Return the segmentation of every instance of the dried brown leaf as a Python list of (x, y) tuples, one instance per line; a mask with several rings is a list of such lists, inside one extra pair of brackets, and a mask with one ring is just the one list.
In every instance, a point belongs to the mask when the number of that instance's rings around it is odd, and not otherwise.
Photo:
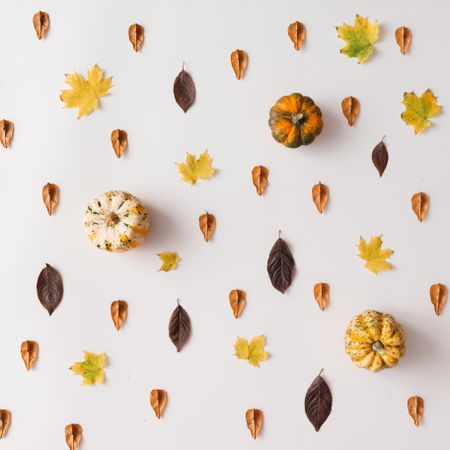
[(323, 213), (324, 211), (329, 198), (329, 190), (327, 186), (319, 182), (319, 183), (314, 185), (312, 189), (312, 197), (315, 204), (319, 212), (319, 213)]
[(357, 98), (349, 96), (342, 100), (341, 105), (343, 114), (347, 120), (349, 126), (352, 126), (355, 122), (356, 119), (359, 114), (360, 110), (360, 104)]
[(247, 68), (248, 62), (248, 56), (246, 52), (242, 50), (238, 49), (237, 49), (231, 53), (231, 64), (234, 71), (237, 79), (240, 80), (243, 76)]
[(196, 92), (195, 85), (193, 80), (190, 74), (184, 70), (184, 63), (181, 71), (176, 78), (174, 82), (173, 89), (174, 95), (176, 102), (185, 113), (191, 107), (195, 100)]
[(70, 450), (77, 450), (77, 447), (82, 438), (82, 435), (83, 431), (81, 425), (77, 424), (70, 424), (65, 427), (65, 436), (66, 442)]
[(48, 264), (44, 267), (38, 277), (36, 288), (39, 301), (46, 310), (50, 316), (59, 305), (63, 296), (63, 283), (62, 278), (58, 271)]
[(21, 347), (21, 355), (24, 362), (27, 370), (30, 370), (31, 367), (35, 362), (37, 360), (39, 348), (38, 343), (34, 341), (27, 340), (27, 341), (22, 342)]
[(321, 375), (323, 371), (323, 368), (318, 376), (312, 382), (305, 396), (305, 413), (317, 432), (318, 432), (323, 424), (327, 419), (332, 409), (332, 395), (328, 385)]
[(167, 394), (165, 390), (159, 389), (155, 389), (151, 391), (150, 396), (150, 403), (158, 419), (162, 417), (167, 401)]
[(246, 418), (247, 426), (250, 431), (253, 438), (256, 439), (257, 436), (262, 428), (263, 422), (263, 413), (261, 410), (257, 409), (248, 409), (246, 412)]
[(321, 310), (324, 311), (328, 304), (329, 298), (330, 289), (328, 284), (326, 283), (317, 283), (314, 287), (314, 296)]
[(14, 123), (8, 120), (2, 119), (4, 120), (0, 120), (0, 141), (4, 148), (6, 149), (9, 147), (14, 134)]
[(264, 166), (258, 165), (260, 166), (255, 166), (252, 170), (252, 180), (254, 185), (256, 189), (257, 194), (261, 196), (264, 193), (268, 183), (269, 170)]
[(49, 15), (45, 12), (40, 11), (33, 15), (33, 23), (37, 36), (39, 40), (43, 38), (47, 34), (50, 24), (50, 22)]
[(377, 144), (373, 150), (372, 155), (372, 161), (375, 167), (378, 171), (381, 178), (386, 168), (389, 158), (388, 152), (385, 144), (384, 143), (384, 136), (383, 139)]
[(126, 301), (122, 300), (117, 300), (112, 302), (110, 308), (112, 320), (115, 326), (116, 330), (120, 330), (123, 323), (126, 320), (128, 312), (128, 305)]
[(178, 305), (173, 312), (170, 319), (169, 324), (169, 336), (172, 342), (176, 348), (178, 353), (180, 352), (188, 340), (191, 334), (191, 324), (189, 316), (186, 310), (180, 305), (178, 299)]
[(406, 27), (403, 26), (396, 29), (395, 34), (396, 41), (400, 48), (402, 54), (405, 55), (408, 51), (411, 44), (412, 37), (412, 33), (410, 29)]
[(419, 427), (421, 419), (424, 413), (424, 400), (419, 396), (414, 396), (409, 398), (407, 403), (408, 411), (414, 422), (415, 426)]
[(436, 283), (438, 284), (433, 284), (430, 288), (430, 298), (435, 310), (436, 315), (439, 316), (447, 300), (448, 290), (446, 286), (440, 283)]
[(239, 289), (235, 289), (230, 291), (229, 296), (229, 301), (235, 318), (239, 318), (246, 304), (246, 293), (243, 291)]
[(419, 221), (422, 222), (427, 213), (429, 206), (429, 196), (423, 192), (418, 193), (414, 194), (411, 200), (411, 206)]
[(214, 215), (207, 212), (199, 216), (199, 226), (202, 233), (206, 242), (208, 242), (211, 238), (214, 233), (216, 226), (216, 219)]
[(144, 32), (144, 27), (136, 23), (130, 26), (128, 32), (129, 39), (133, 47), (134, 51), (138, 52), (144, 40), (145, 30)]
[(296, 21), (296, 22), (291, 23), (288, 28), (288, 34), (294, 45), (295, 50), (300, 51), (305, 38), (306, 33), (306, 29), (304, 25), (300, 22)]
[(279, 233), (279, 237), (271, 249), (267, 263), (267, 271), (273, 287), (283, 294), (284, 294), (291, 284), (295, 273), (295, 261), (289, 247), (286, 242), (280, 237), (281, 231)]
[(59, 201), (59, 192), (60, 194), (59, 187), (55, 184), (51, 183), (47, 183), (42, 190), (42, 195), (43, 201), (45, 205), (50, 216), (53, 214), (56, 207)]
[(117, 158), (120, 158), (126, 149), (128, 145), (128, 138), (126, 130), (116, 129), (112, 131), (111, 136), (111, 142)]
[(8, 431), (11, 421), (11, 412), (8, 410), (4, 409), (0, 409), (0, 439), (4, 438), (6, 435)]

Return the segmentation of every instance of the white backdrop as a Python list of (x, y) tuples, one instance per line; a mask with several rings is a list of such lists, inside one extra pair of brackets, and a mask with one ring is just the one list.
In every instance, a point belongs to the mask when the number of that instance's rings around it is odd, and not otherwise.
[[(438, 282), (449, 284), (448, 144), (449, 64), (445, 53), (450, 4), (444, 0), (355, 1), (188, 1), (32, 0), (3, 3), (0, 19), (0, 117), (14, 121), (17, 130), (10, 150), (0, 150), (1, 252), (0, 407), (12, 410), (12, 424), (1, 448), (13, 450), (54, 450), (65, 448), (64, 426), (73, 421), (84, 426), (83, 449), (193, 449), (353, 448), (378, 449), (380, 444), (401, 449), (444, 448), (448, 428), (450, 311), (437, 318), (429, 299), (429, 285)], [(82, 212), (89, 200), (110, 189), (124, 189), (138, 196), (151, 211), (151, 235), (140, 249), (118, 255), (99, 251), (89, 243), (82, 228)], [(406, 328), (407, 354), (395, 369), (373, 374), (353, 366), (343, 349), (343, 336), (349, 319), (368, 307), (392, 313)], [(295, 91), (311, 96), (323, 110), (325, 128), (314, 144), (304, 149), (286, 149), (272, 139), (267, 123), (269, 107), (281, 96)], [(75, 110), (65, 110), (59, 98), (66, 72), (85, 72), (96, 63), (114, 78), (111, 93), (91, 116), (77, 120)], [(344, 42), (337, 38), (334, 26), (353, 21), (356, 13), (379, 21), (381, 37), (371, 61), (361, 65), (338, 53)], [(400, 119), (404, 91), (420, 92), (432, 88), (445, 108), (429, 131), (418, 137)], [(266, 259), (280, 229), (291, 247), (299, 269), (293, 284), (284, 297), (271, 287), (266, 271)], [(304, 414), (304, 393), (321, 368), (334, 396), (333, 413), (317, 434)], [(385, 245), (394, 250), (394, 270), (376, 277), (364, 269), (355, 247), (360, 235), (368, 237), (383, 233)], [(51, 318), (38, 302), (35, 281), (47, 261), (62, 273), (65, 289), (64, 299)], [(208, 148), (218, 173), (210, 180), (192, 187), (180, 181), (175, 163), (183, 160), (186, 151), (198, 153)], [(106, 384), (87, 388), (67, 367), (82, 358), (82, 351), (107, 352)], [(258, 369), (234, 358), (232, 345), (238, 335), (248, 338), (265, 333), (271, 358)], [(194, 324), (192, 338), (180, 354), (168, 339), (167, 325), (178, 296)], [(195, 82), (198, 98), (186, 115), (173, 100), (172, 84), (184, 61)], [(61, 202), (54, 216), (49, 217), (41, 200), (41, 187), (49, 181), (61, 186)], [(245, 425), (245, 409), (255, 407), (265, 411), (265, 427), (259, 439), (254, 443)], [(371, 150), (385, 134), (391, 159), (381, 180), (371, 161)], [(35, 368), (27, 374), (20, 356), (20, 343), (29, 338), (39, 342), (41, 351)], [(257, 197), (251, 182), (250, 169), (260, 163), (270, 168), (270, 183), (264, 197)], [(121, 298), (129, 302), (129, 317), (120, 333), (115, 331), (109, 313), (110, 301)], [(361, 100), (361, 115), (352, 129), (341, 115), (340, 101), (349, 94)], [(229, 53), (239, 47), (249, 52), (249, 64), (245, 79), (237, 81), (230, 66)], [(410, 395), (422, 395), (426, 409), (423, 426), (416, 430), (407, 412), (406, 401)], [(423, 190), (431, 196), (429, 216), (419, 224), (410, 207), (411, 194)], [(216, 215), (218, 226), (213, 241), (206, 245), (198, 228), (198, 216), (206, 209)], [(320, 180), (331, 188), (327, 213), (319, 215), (311, 199), (311, 186)], [(166, 388), (170, 399), (163, 419), (157, 421), (149, 404), (150, 389)], [(308, 28), (304, 49), (296, 53), (287, 35), (287, 25), (298, 19)], [(240, 320), (233, 319), (227, 296), (234, 287), (246, 290), (248, 303)], [(115, 127), (129, 131), (129, 148), (122, 160), (115, 157), (109, 137)], [(46, 39), (38, 42), (30, 19), (39, 9), (50, 13), (51, 28)], [(402, 57), (393, 37), (396, 27), (408, 25), (414, 34), (410, 54)], [(161, 273), (156, 252), (177, 250), (183, 259), (175, 272)], [(331, 285), (331, 301), (325, 312), (320, 311), (312, 295), (313, 284), (324, 280)], [(140, 53), (133, 52), (126, 31), (134, 21), (145, 26), (146, 38)]]

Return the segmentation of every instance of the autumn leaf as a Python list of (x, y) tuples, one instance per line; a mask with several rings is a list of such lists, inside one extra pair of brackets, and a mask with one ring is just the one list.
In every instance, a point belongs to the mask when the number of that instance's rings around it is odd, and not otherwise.
[(84, 360), (81, 362), (77, 362), (69, 368), (77, 375), (82, 375), (82, 384), (85, 385), (100, 384), (104, 382), (104, 373), (103, 368), (107, 365), (106, 361), (106, 357), (105, 353), (97, 354), (84, 351)]
[(167, 272), (176, 269), (179, 261), (180, 259), (179, 255), (175, 252), (161, 252), (163, 253), (158, 253), (158, 255), (162, 263), (160, 268), (159, 271), (162, 271)]
[(151, 406), (154, 411), (156, 416), (158, 419), (162, 417), (167, 401), (167, 394), (165, 390), (161, 389), (153, 389), (150, 393), (150, 402)]
[(412, 208), (418, 219), (420, 223), (423, 221), (427, 213), (429, 208), (430, 198), (426, 193), (422, 192), (418, 192), (412, 196), (411, 203)]
[(400, 116), (407, 125), (411, 125), (414, 129), (415, 134), (422, 134), (427, 128), (431, 126), (431, 123), (428, 119), (439, 115), (441, 111), (441, 106), (437, 104), (437, 99), (431, 90), (427, 89), (419, 98), (414, 92), (405, 93), (402, 102), (406, 109)]
[(185, 162), (181, 163), (177, 163), (178, 170), (182, 177), (181, 176), (182, 181), (188, 182), (194, 185), (199, 179), (206, 180), (214, 174), (215, 170), (211, 165), (212, 159), (207, 151), (202, 152), (198, 158), (193, 154), (187, 152)]
[(448, 290), (446, 286), (440, 283), (435, 283), (430, 288), (430, 298), (437, 316), (440, 316), (443, 308), (446, 303), (448, 294)]
[(269, 354), (265, 352), (266, 339), (263, 335), (252, 338), (249, 344), (246, 339), (238, 337), (234, 345), (235, 351), (235, 355), (239, 359), (246, 359), (250, 364), (254, 366), (259, 367), (259, 363), (268, 359)]
[(401, 53), (404, 55), (407, 53), (411, 44), (412, 37), (412, 33), (410, 29), (406, 27), (403, 26), (396, 29), (395, 34), (396, 41), (400, 48)]
[(139, 51), (140, 48), (144, 40), (145, 32), (144, 27), (136, 23), (130, 26), (128, 32), (129, 39), (132, 45), (135, 52)]
[(68, 424), (65, 428), (65, 434), (66, 442), (69, 448), (69, 450), (77, 450), (79, 444), (82, 438), (83, 431), (81, 425), (72, 423), (73, 424)]
[(362, 236), (357, 246), (359, 251), (358, 256), (366, 261), (365, 265), (364, 267), (373, 273), (377, 274), (382, 271), (387, 271), (392, 269), (392, 265), (388, 262), (386, 260), (390, 258), (394, 252), (390, 249), (382, 249), (382, 240), (381, 236), (376, 236), (370, 239), (371, 240), (367, 243)]
[(21, 347), (21, 355), (25, 365), (26, 369), (29, 370), (37, 360), (39, 350), (39, 346), (37, 342), (29, 340), (22, 342)]
[(76, 73), (70, 74), (66, 74), (66, 83), (73, 88), (69, 90), (62, 90), (60, 98), (64, 103), (67, 108), (78, 108), (78, 118), (89, 114), (98, 107), (99, 99), (107, 94), (112, 84), (112, 77), (108, 78), (103, 78), (103, 70), (96, 65), (89, 69), (87, 81), (81, 74)]
[(252, 170), (252, 180), (254, 185), (256, 189), (257, 194), (260, 196), (264, 193), (268, 183), (269, 171), (265, 166), (259, 165), (260, 166), (255, 166)]
[(247, 68), (248, 62), (248, 54), (243, 50), (237, 49), (232, 52), (230, 57), (231, 59), (231, 64), (234, 71), (237, 79), (240, 80), (243, 76)]
[(127, 149), (128, 143), (128, 135), (126, 131), (120, 129), (116, 129), (112, 131), (111, 136), (111, 140), (112, 146), (117, 157), (118, 158), (120, 158), (125, 150)]
[(344, 117), (346, 118), (349, 126), (353, 126), (360, 111), (360, 104), (357, 98), (352, 96), (348, 96), (343, 99), (341, 103), (341, 106)]
[(317, 209), (321, 215), (322, 214), (328, 201), (329, 195), (329, 191), (328, 187), (320, 182), (319, 183), (314, 185), (312, 189), (312, 195), (313, 201), (317, 208)]
[(11, 412), (8, 410), (4, 409), (0, 409), (0, 439), (4, 438), (6, 435), (10, 426), (11, 420)]
[(368, 18), (364, 18), (358, 15), (356, 15), (355, 21), (353, 26), (344, 23), (343, 25), (336, 27), (338, 33), (338, 37), (346, 41), (346, 45), (339, 52), (346, 55), (350, 58), (357, 58), (359, 64), (367, 61), (373, 52), (373, 44), (378, 40), (379, 34), (379, 27), (377, 21), (370, 23)]
[(206, 242), (208, 242), (214, 234), (216, 226), (216, 219), (214, 215), (208, 212), (205, 213), (199, 216), (199, 227), (203, 235)]
[(14, 135), (14, 123), (11, 121), (5, 119), (1, 119), (3, 120), (0, 120), (0, 142), (5, 149), (8, 149), (11, 143), (11, 141)]
[(248, 409), (246, 412), (246, 418), (247, 426), (253, 438), (256, 439), (258, 435), (261, 430), (263, 423), (263, 411), (259, 409)]
[(59, 201), (59, 187), (55, 184), (51, 183), (47, 183), (42, 190), (42, 195), (43, 201), (50, 216), (52, 215)]
[(46, 12), (38, 11), (33, 17), (33, 23), (38, 39), (40, 40), (44, 37), (45, 37), (48, 31), (50, 25), (50, 21), (49, 16)]
[(420, 424), (422, 417), (424, 413), (424, 400), (419, 396), (413, 396), (408, 399), (407, 403), (408, 411), (413, 420), (416, 427), (420, 426)]
[(122, 300), (116, 300), (111, 303), (110, 309), (112, 320), (117, 331), (120, 330), (123, 323), (126, 319), (128, 314), (128, 305), (126, 301)]
[(299, 51), (302, 47), (303, 42), (305, 38), (306, 33), (306, 29), (304, 25), (300, 22), (298, 21), (294, 21), (296, 22), (291, 23), (288, 28), (288, 34), (290, 38), (294, 45), (295, 50)]
[(329, 300), (330, 292), (330, 288), (328, 284), (323, 282), (315, 284), (313, 291), (315, 299), (318, 304), (321, 311), (324, 311), (328, 304)]
[(246, 293), (243, 291), (239, 289), (235, 289), (230, 291), (229, 295), (229, 299), (230, 305), (233, 311), (233, 314), (236, 319), (239, 318), (246, 304)]

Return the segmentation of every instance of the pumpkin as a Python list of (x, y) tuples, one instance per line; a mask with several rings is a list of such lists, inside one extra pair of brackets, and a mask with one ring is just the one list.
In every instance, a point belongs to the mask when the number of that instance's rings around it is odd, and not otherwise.
[(296, 148), (302, 145), (307, 145), (312, 143), (321, 132), (323, 127), (322, 113), (320, 109), (311, 98), (298, 93), (293, 94), (281, 97), (271, 109), (269, 115), (269, 125), (272, 131), (273, 138), (278, 142), (289, 148)]
[(390, 368), (396, 365), (398, 361), (405, 353), (404, 335), (402, 327), (391, 315), (371, 310), (368, 310), (352, 318), (345, 335), (345, 350), (353, 362), (359, 367), (368, 369), (372, 372), (376, 372), (386, 368)]
[(84, 224), (90, 241), (99, 248), (112, 252), (125, 252), (140, 245), (144, 240), (148, 233), (150, 222), (149, 216), (147, 210), (137, 198), (126, 192), (116, 190), (107, 192), (91, 201), (87, 207), (84, 214)]

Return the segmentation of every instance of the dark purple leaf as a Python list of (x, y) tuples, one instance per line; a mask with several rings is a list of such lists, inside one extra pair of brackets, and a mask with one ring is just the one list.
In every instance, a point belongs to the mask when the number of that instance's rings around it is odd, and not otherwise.
[(179, 304), (177, 305), (171, 316), (169, 324), (169, 336), (172, 342), (176, 347), (178, 352), (180, 352), (189, 338), (191, 333), (191, 324), (189, 316), (184, 308)]
[(37, 293), (39, 300), (42, 305), (48, 312), (50, 316), (61, 302), (63, 294), (63, 283), (60, 275), (53, 267), (46, 263), (46, 267), (40, 272), (37, 282)]
[(196, 92), (194, 83), (192, 78), (189, 73), (185, 72), (184, 65), (182, 70), (176, 78), (174, 84), (173, 88), (175, 99), (177, 103), (185, 113), (186, 113), (193, 103), (195, 99)]
[(280, 236), (271, 249), (267, 264), (267, 270), (273, 287), (284, 294), (292, 282), (295, 268), (295, 262), (291, 252), (287, 244)]
[(323, 371), (321, 371), (318, 376), (314, 379), (307, 392), (305, 398), (305, 411), (308, 418), (314, 427), (316, 431), (319, 431), (321, 427), (328, 417), (332, 409), (332, 394), (327, 384), (321, 375)]
[(387, 166), (389, 157), (387, 149), (384, 143), (384, 138), (374, 147), (372, 154), (372, 160), (374, 165), (378, 171), (380, 176), (382, 176)]

